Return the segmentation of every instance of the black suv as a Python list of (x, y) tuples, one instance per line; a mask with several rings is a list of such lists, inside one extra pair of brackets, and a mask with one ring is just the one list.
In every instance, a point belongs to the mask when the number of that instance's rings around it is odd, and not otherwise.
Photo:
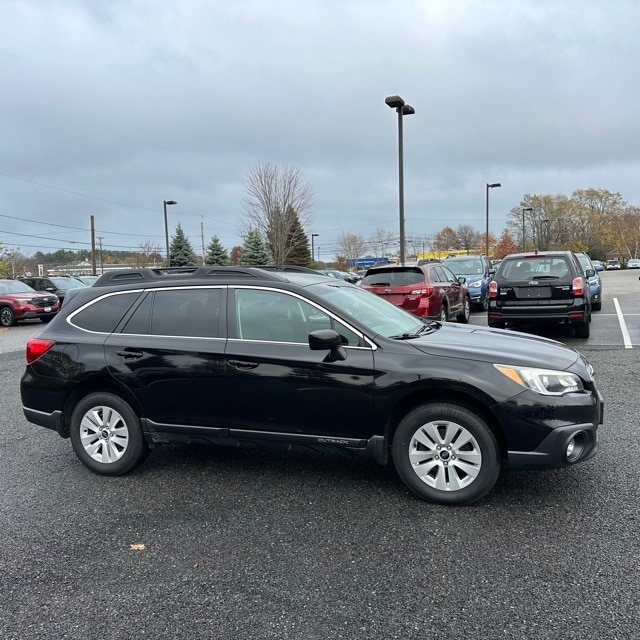
[(597, 428), (602, 419), (602, 405), (589, 364), (579, 352), (547, 339), (440, 321), (423, 321), (357, 286), (302, 268), (204, 267), (178, 270), (141, 269), (106, 273), (93, 286), (71, 291), (56, 318), (26, 345), (27, 366), (20, 385), (25, 418), (69, 438), (81, 463), (101, 475), (125, 474), (144, 459), (149, 445), (169, 442), (264, 445), (288, 448), (338, 449), (373, 458), (383, 465), (391, 460), (408, 488), (423, 499), (452, 504), (470, 504), (491, 491), (503, 461), (516, 470), (563, 467), (592, 458), (597, 448)]
[(591, 303), (588, 279), (595, 275), (594, 269), (584, 270), (575, 254), (570, 251), (548, 251), (542, 252), (511, 254), (504, 258), (489, 286), (490, 298), (488, 313), (488, 326), (503, 328), (507, 325), (525, 325), (549, 323), (561, 323), (574, 327), (576, 338), (588, 338), (590, 333)]
[(23, 276), (18, 279), (22, 281), (38, 292), (48, 292), (56, 295), (61, 306), (69, 289), (87, 286), (82, 281), (70, 276)]

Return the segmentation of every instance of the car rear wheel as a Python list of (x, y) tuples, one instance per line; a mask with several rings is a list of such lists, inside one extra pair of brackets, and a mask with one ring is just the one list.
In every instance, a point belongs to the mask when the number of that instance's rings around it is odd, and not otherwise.
[(601, 310), (602, 302), (592, 303), (592, 310), (596, 311), (600, 311)]
[(578, 338), (585, 339), (589, 338), (590, 334), (590, 323), (588, 322), (583, 325), (578, 325), (574, 327), (575, 332), (575, 336)]
[(448, 319), (448, 315), (446, 305), (443, 303), (440, 310), (438, 318), (440, 322), (446, 322)]
[(0, 326), (7, 327), (15, 325), (16, 323), (15, 315), (13, 311), (10, 307), (2, 307), (0, 310)]
[(469, 298), (465, 296), (463, 303), (463, 309), (461, 313), (456, 316), (457, 322), (462, 323), (468, 323), (470, 318), (470, 310), (471, 306)]
[(408, 488), (421, 499), (444, 504), (470, 504), (479, 500), (491, 490), (497, 480), (500, 469), (499, 447), (495, 437), (484, 420), (474, 412), (464, 407), (447, 403), (434, 403), (420, 406), (408, 413), (398, 426), (393, 438), (392, 447), (393, 460), (398, 474)]
[(115, 476), (125, 474), (141, 462), (146, 455), (148, 449), (143, 437), (140, 421), (130, 405), (118, 396), (104, 392), (89, 394), (76, 405), (71, 417), (70, 436), (75, 453), (81, 462), (97, 474)]
[(506, 326), (505, 322), (497, 321), (489, 321), (487, 325), (491, 328), (497, 328), (504, 329)]

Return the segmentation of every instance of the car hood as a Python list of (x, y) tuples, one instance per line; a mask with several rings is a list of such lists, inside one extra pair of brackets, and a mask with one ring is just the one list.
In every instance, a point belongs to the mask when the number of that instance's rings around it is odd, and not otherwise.
[(23, 299), (27, 298), (31, 300), (36, 299), (47, 299), (56, 298), (55, 294), (49, 293), (37, 292), (6, 293), (0, 294), (0, 297), (4, 298), (17, 299)]
[(467, 283), (478, 280), (485, 280), (486, 276), (482, 274), (474, 273), (475, 274), (471, 274), (459, 273), (461, 274), (456, 274), (456, 277), (462, 277), (466, 278)]
[(565, 370), (573, 365), (581, 357), (577, 351), (554, 340), (508, 330), (447, 323), (443, 323), (438, 330), (407, 342), (415, 348), (427, 354), (488, 362)]

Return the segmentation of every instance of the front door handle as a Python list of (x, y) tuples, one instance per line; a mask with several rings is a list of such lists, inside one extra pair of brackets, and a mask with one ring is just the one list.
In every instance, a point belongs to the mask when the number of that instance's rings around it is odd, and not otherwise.
[(258, 367), (258, 362), (253, 362), (234, 360), (229, 360), (228, 363), (229, 365), (239, 369), (247, 370), (252, 369)]
[(141, 351), (132, 349), (126, 349), (124, 350), (120, 350), (115, 353), (120, 356), (121, 356), (125, 359), (139, 359), (143, 357), (143, 353)]

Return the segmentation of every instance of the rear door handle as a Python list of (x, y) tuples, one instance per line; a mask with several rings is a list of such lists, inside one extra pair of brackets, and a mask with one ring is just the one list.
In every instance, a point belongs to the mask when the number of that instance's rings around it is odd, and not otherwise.
[(125, 359), (139, 359), (143, 357), (143, 353), (141, 351), (132, 349), (123, 349), (125, 350), (120, 350), (115, 353), (120, 356), (121, 356)]
[(249, 370), (258, 367), (258, 362), (253, 362), (233, 360), (229, 360), (228, 363), (229, 365), (239, 369)]

